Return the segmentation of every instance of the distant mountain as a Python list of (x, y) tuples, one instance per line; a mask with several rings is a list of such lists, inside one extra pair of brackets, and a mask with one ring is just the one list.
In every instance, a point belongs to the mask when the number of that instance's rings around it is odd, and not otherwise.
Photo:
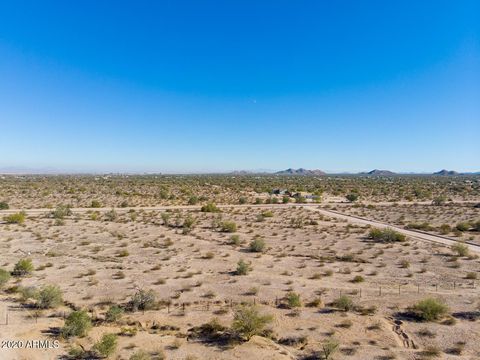
[(433, 175), (446, 176), (451, 176), (460, 175), (460, 173), (456, 172), (457, 171), (443, 169), (437, 172), (433, 173)]
[(379, 176), (392, 176), (397, 175), (396, 173), (388, 170), (383, 170), (375, 169), (368, 172), (362, 172), (358, 174), (360, 175)]
[(316, 169), (317, 170), (310, 170), (302, 168), (296, 169), (295, 169), (290, 168), (285, 170), (279, 171), (274, 174), (279, 175), (292, 175), (313, 176), (322, 176), (327, 174), (324, 171)]

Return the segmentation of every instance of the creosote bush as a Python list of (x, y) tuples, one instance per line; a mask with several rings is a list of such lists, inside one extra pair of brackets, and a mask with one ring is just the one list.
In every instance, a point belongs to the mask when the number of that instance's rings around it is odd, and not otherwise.
[(0, 269), (0, 289), (5, 285), (6, 285), (9, 280), (10, 280), (11, 276), (9, 272), (3, 269)]
[(91, 320), (86, 311), (84, 309), (79, 311), (75, 311), (69, 314), (65, 321), (65, 324), (61, 330), (61, 335), (65, 338), (76, 336), (82, 337), (86, 336), (88, 332), (92, 326)]
[(25, 222), (26, 214), (25, 212), (20, 212), (5, 216), (4, 219), (8, 224), (22, 224)]
[(265, 248), (266, 245), (264, 240), (262, 238), (258, 237), (253, 240), (252, 241), (249, 246), (250, 251), (255, 252), (263, 252)]
[(20, 259), (15, 265), (13, 272), (13, 275), (21, 277), (21, 276), (25, 276), (33, 272), (34, 268), (33, 263), (32, 265), (32, 260), (27, 258), (23, 258), (25, 259)]
[(333, 306), (343, 311), (349, 311), (353, 309), (354, 305), (353, 300), (349, 297), (347, 295), (343, 295), (333, 301)]
[(302, 306), (301, 299), (299, 294), (294, 292), (288, 292), (285, 297), (285, 298), (287, 302), (287, 306), (292, 309), (293, 308), (301, 307)]
[(237, 264), (236, 273), (238, 275), (247, 275), (251, 270), (251, 268), (249, 264), (242, 259), (240, 259)]
[(42, 287), (38, 293), (37, 298), (37, 304), (36, 304), (38, 308), (43, 309), (55, 308), (59, 306), (63, 303), (63, 297), (61, 289), (57, 286), (53, 285), (48, 285), (43, 287)]
[(207, 204), (201, 207), (201, 212), (220, 212), (220, 210), (215, 204), (210, 202), (210, 203)]
[(220, 225), (221, 231), (223, 232), (227, 232), (232, 233), (237, 231), (237, 225), (235, 222), (231, 221), (223, 221)]
[(455, 243), (457, 244), (452, 245), (451, 250), (457, 254), (457, 255), (462, 257), (467, 256), (468, 256), (469, 252), (469, 249), (467, 245), (465, 244), (459, 243)]
[(116, 305), (112, 305), (108, 310), (106, 313), (105, 318), (106, 321), (111, 323), (116, 322), (120, 320), (124, 312), (124, 310), (120, 307)]
[(251, 305), (242, 305), (235, 310), (234, 317), (232, 324), (232, 329), (238, 334), (245, 339), (249, 340), (252, 336), (261, 334), (265, 327), (273, 321), (273, 315), (264, 315), (260, 314), (258, 307)]
[(100, 340), (93, 346), (93, 350), (103, 357), (107, 357), (114, 353), (116, 349), (117, 345), (118, 339), (116, 334), (104, 334)]
[(149, 290), (147, 291), (142, 289), (138, 291), (131, 297), (130, 304), (132, 311), (143, 310), (147, 310), (151, 309), (155, 306), (156, 302), (156, 295), (154, 291), (153, 290)]
[(5, 210), (9, 209), (9, 205), (8, 203), (4, 201), (0, 201), (0, 210)]
[(421, 319), (425, 321), (432, 321), (439, 320), (447, 314), (449, 310), (448, 306), (441, 301), (437, 299), (433, 298), (427, 298), (420, 301), (414, 305), (411, 309), (415, 314), (417, 316)]
[(376, 241), (389, 243), (390, 242), (402, 242), (406, 240), (406, 236), (390, 228), (378, 229), (379, 228), (374, 228), (370, 230), (369, 234), (369, 238), (370, 238)]

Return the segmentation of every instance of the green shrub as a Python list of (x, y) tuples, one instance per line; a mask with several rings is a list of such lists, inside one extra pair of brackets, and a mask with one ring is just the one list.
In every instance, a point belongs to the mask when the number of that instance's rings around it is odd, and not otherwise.
[(149, 353), (148, 353), (143, 350), (139, 350), (130, 356), (129, 360), (151, 360), (152, 358)]
[(91, 320), (86, 311), (81, 309), (80, 311), (75, 311), (69, 314), (65, 321), (65, 323), (61, 331), (61, 335), (65, 338), (76, 336), (82, 337), (86, 336), (88, 332), (92, 326)]
[(196, 196), (191, 196), (188, 201), (188, 205), (196, 205), (199, 201), (198, 197)]
[(0, 269), (0, 289), (9, 281), (11, 276), (9, 272), (3, 269)]
[(9, 209), (9, 205), (8, 203), (4, 201), (0, 201), (0, 210), (5, 210)]
[(323, 358), (324, 360), (328, 360), (332, 358), (333, 354), (337, 351), (339, 347), (339, 343), (337, 340), (333, 339), (329, 339), (322, 344), (322, 348)]
[(427, 298), (420, 301), (411, 308), (416, 315), (420, 318), (425, 321), (431, 321), (438, 320), (447, 314), (449, 310), (448, 306), (439, 300), (434, 298)]
[(59, 306), (63, 303), (63, 297), (61, 289), (57, 286), (53, 285), (48, 285), (43, 287), (42, 287), (38, 293), (37, 298), (37, 307), (43, 309), (55, 308)]
[(356, 276), (352, 279), (353, 284), (354, 283), (359, 283), (364, 282), (364, 278), (362, 276), (358, 275)]
[(201, 212), (220, 212), (220, 209), (213, 203), (209, 202), (209, 203), (203, 206), (202, 205)]
[(229, 244), (236, 245), (240, 245), (240, 236), (238, 235), (232, 235), (229, 240)]
[(106, 321), (109, 322), (115, 322), (119, 321), (122, 316), (124, 312), (124, 310), (120, 307), (116, 305), (115, 305), (110, 306), (110, 307), (106, 313), (105, 318)]
[(112, 222), (116, 220), (118, 217), (118, 215), (116, 211), (112, 207), (112, 209), (105, 213), (104, 217), (106, 221)]
[(376, 241), (385, 242), (402, 242), (406, 240), (406, 236), (405, 235), (394, 230), (390, 228), (378, 229), (380, 228), (374, 228), (370, 230), (369, 235), (370, 238)]
[(23, 258), (25, 259), (21, 259), (14, 265), (13, 275), (18, 276), (25, 276), (33, 272), (34, 268), (33, 263), (32, 265), (32, 260), (27, 258)]
[(333, 301), (333, 306), (343, 311), (349, 311), (353, 309), (354, 305), (353, 300), (349, 297), (347, 295), (343, 295)]
[(272, 217), (274, 216), (273, 212), (269, 210), (266, 210), (262, 212), (261, 215), (266, 218)]
[(9, 215), (5, 216), (4, 219), (8, 224), (22, 224), (25, 222), (26, 214), (25, 212), (18, 212), (20, 213), (16, 213)]
[(237, 230), (237, 226), (235, 222), (231, 221), (223, 221), (220, 225), (221, 231), (224, 232), (230, 232), (228, 233), (236, 232)]
[(299, 294), (294, 292), (288, 292), (285, 297), (287, 304), (289, 308), (295, 308), (300, 307), (302, 306), (301, 299)]
[(104, 334), (100, 340), (93, 346), (94, 351), (96, 352), (100, 355), (104, 357), (107, 357), (114, 353), (116, 349), (117, 345), (117, 335), (113, 334)]
[(256, 306), (248, 305), (242, 305), (235, 310), (234, 317), (232, 324), (232, 329), (238, 334), (242, 337), (248, 340), (253, 336), (261, 334), (265, 327), (273, 321), (273, 316), (269, 315), (262, 315)]
[(461, 222), (457, 224), (456, 227), (457, 230), (463, 232), (468, 231), (470, 228), (470, 224), (466, 222)]
[(266, 245), (265, 241), (261, 238), (256, 238), (250, 243), (249, 248), (251, 252), (263, 252), (264, 250)]
[(237, 264), (236, 273), (238, 275), (247, 275), (248, 273), (251, 269), (249, 264), (242, 259), (241, 258)]
[(59, 205), (52, 213), (52, 217), (56, 219), (63, 219), (67, 216), (69, 216), (72, 214), (71, 207), (68, 205)]
[(358, 200), (359, 196), (359, 195), (355, 193), (351, 193), (347, 195), (346, 194), (346, 199), (351, 202), (354, 202)]
[(91, 202), (91, 206), (89, 207), (94, 208), (101, 208), (102, 206), (102, 204), (97, 200), (92, 200)]
[(130, 304), (132, 311), (142, 310), (142, 311), (151, 309), (155, 306), (156, 302), (156, 295), (154, 291), (153, 290), (149, 290), (147, 291), (142, 289), (142, 290), (137, 291), (132, 297), (130, 301)]
[(451, 246), (451, 250), (457, 254), (457, 255), (462, 257), (467, 256), (468, 256), (469, 252), (469, 249), (467, 245), (465, 244), (459, 243), (457, 243)]

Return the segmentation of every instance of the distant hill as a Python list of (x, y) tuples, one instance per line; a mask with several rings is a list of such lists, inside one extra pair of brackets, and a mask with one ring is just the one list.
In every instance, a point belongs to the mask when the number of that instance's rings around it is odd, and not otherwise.
[(365, 173), (360, 173), (362, 174), (374, 176), (389, 176), (396, 175), (396, 173), (388, 170), (383, 170), (375, 169)]
[(279, 171), (274, 174), (279, 175), (292, 175), (313, 176), (322, 176), (327, 174), (324, 171), (320, 170), (310, 170), (302, 168), (296, 169), (295, 169), (290, 168), (285, 170)]
[(433, 173), (433, 175), (446, 176), (451, 176), (460, 175), (460, 173), (456, 172), (457, 171), (443, 169), (437, 172)]

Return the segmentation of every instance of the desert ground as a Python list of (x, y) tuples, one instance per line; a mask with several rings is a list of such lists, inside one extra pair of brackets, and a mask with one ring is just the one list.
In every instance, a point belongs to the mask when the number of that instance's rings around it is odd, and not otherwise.
[[(0, 340), (14, 341), (0, 348), (0, 359), (285, 359), (479, 359), (480, 325), (480, 207), (480, 177), (403, 177), (381, 178), (360, 177), (181, 176), (109, 176), (3, 176), (0, 180), (0, 202), (6, 204), (0, 212), (0, 276), (0, 333)], [(89, 324), (81, 335), (70, 329), (72, 314), (81, 314)], [(58, 341), (57, 348), (35, 349), (25, 347), (28, 340)], [(287, 189), (300, 196), (272, 195), (273, 189)]]

